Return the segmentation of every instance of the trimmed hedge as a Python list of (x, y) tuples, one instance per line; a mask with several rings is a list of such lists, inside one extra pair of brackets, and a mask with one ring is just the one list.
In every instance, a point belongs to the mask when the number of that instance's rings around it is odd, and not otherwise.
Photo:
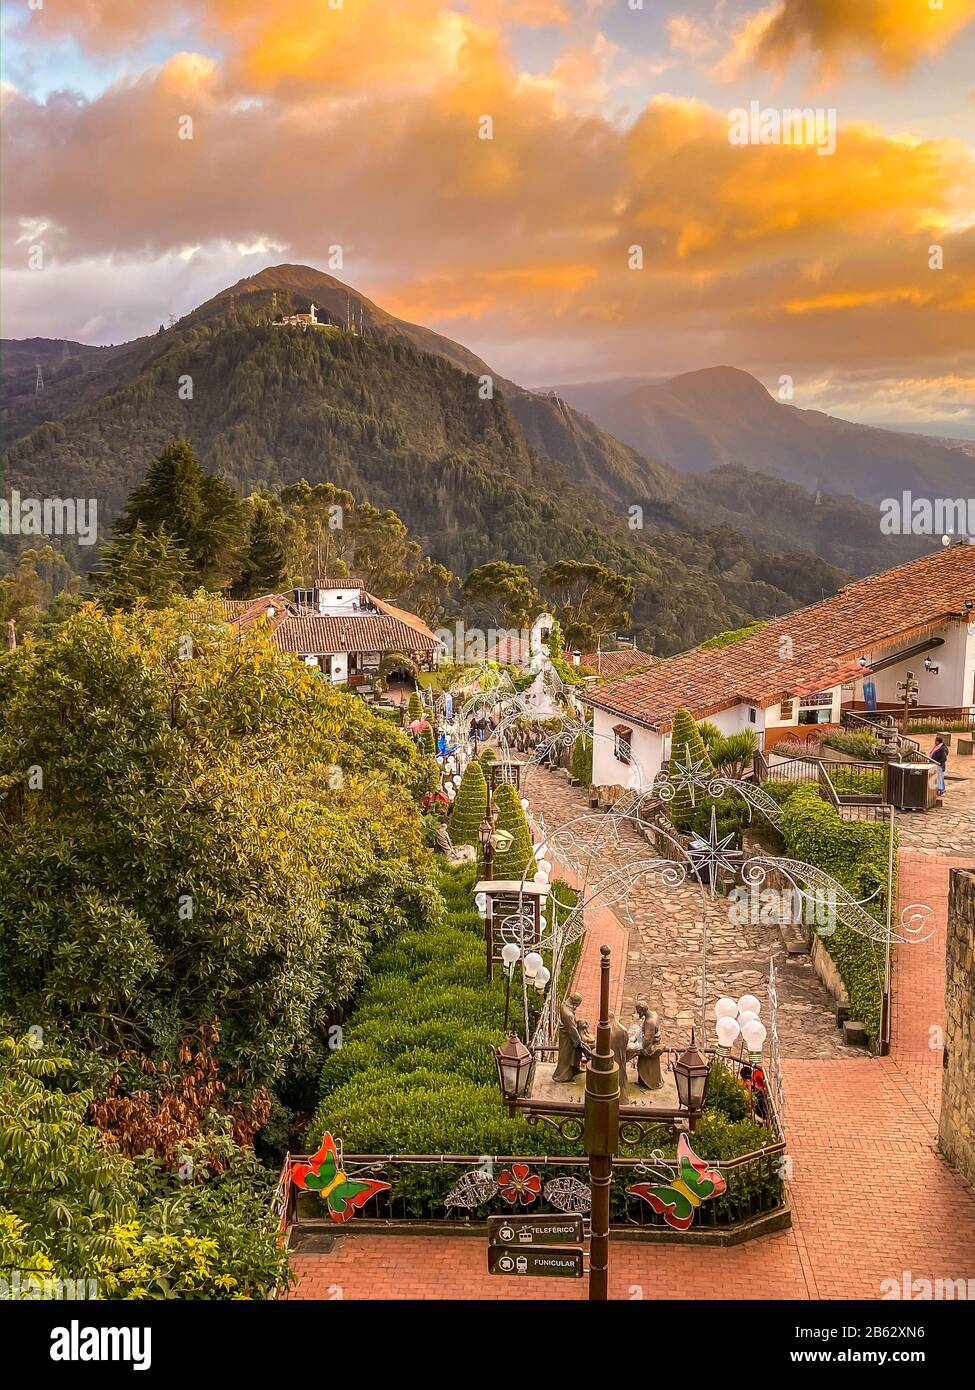
[[(885, 922), (888, 851), (887, 825), (843, 820), (833, 806), (821, 800), (816, 787), (801, 787), (790, 796), (784, 807), (782, 830), (788, 856), (814, 864), (833, 876), (854, 897), (861, 900), (880, 890), (864, 907), (881, 922)], [(821, 942), (836, 965), (850, 998), (851, 1016), (864, 1023), (872, 1038), (879, 1034), (884, 966), (884, 947), (839, 924), (833, 933), (821, 935)]]
[(453, 844), (479, 846), (479, 828), (487, 813), (487, 785), (483, 770), (478, 761), (471, 761), (465, 769), (452, 810), (449, 823), (449, 831)]
[[(498, 1093), (493, 1050), (503, 1039), (504, 980), (499, 976), (489, 983), (485, 977), (483, 927), (471, 900), (475, 871), (470, 867), (439, 870), (444, 919), (424, 930), (405, 932), (376, 952), (358, 1010), (344, 1031), (343, 1046), (330, 1054), (322, 1073), (319, 1105), (305, 1139), (310, 1152), (317, 1148), (326, 1129), (342, 1139), (347, 1153), (455, 1153), (538, 1156), (546, 1154), (581, 1157), (581, 1146), (545, 1126), (530, 1126), (523, 1117), (508, 1117)], [(773, 1134), (746, 1117), (745, 1090), (732, 1074), (719, 1070), (712, 1074), (709, 1108), (698, 1122), (694, 1149), (708, 1157), (727, 1158), (775, 1143)], [(417, 1218), (444, 1216), (443, 1200), (460, 1175), (456, 1169), (415, 1166), (395, 1170), (393, 1200), (396, 1211)], [(720, 1201), (720, 1215), (728, 1222), (752, 1210), (774, 1208), (781, 1200), (781, 1179), (766, 1165), (761, 1173), (750, 1168), (729, 1174), (729, 1191)], [(623, 1219), (629, 1202), (623, 1188), (634, 1181), (633, 1172), (619, 1169), (612, 1194), (614, 1218)], [(659, 1147), (672, 1154), (675, 1148), (662, 1131), (652, 1133), (641, 1153)], [(567, 1172), (538, 1164), (532, 1167), (544, 1178)], [(513, 990), (511, 1003), (516, 1021), (520, 1014), (520, 990)], [(572, 890), (558, 882), (553, 886), (562, 904)], [(575, 958), (565, 962), (567, 984)], [(547, 1209), (540, 1201), (532, 1211)]]
[(510, 832), (514, 837), (509, 849), (495, 854), (493, 869), (494, 877), (499, 880), (531, 880), (536, 870), (531, 832), (517, 791), (511, 783), (503, 782), (495, 788), (494, 797), (497, 829)]
[[(714, 768), (700, 732), (690, 712), (682, 707), (675, 712), (672, 725), (671, 754), (668, 764), (668, 771), (671, 777), (689, 760), (692, 765), (701, 764), (700, 772), (704, 776), (714, 776)], [(690, 830), (696, 814), (705, 804), (710, 808), (711, 802), (700, 796), (695, 796), (695, 804), (692, 808), (690, 793), (682, 790), (668, 804), (668, 810), (671, 821), (680, 830)], [(685, 759), (685, 749), (689, 754), (689, 759)], [(708, 808), (708, 824), (710, 821), (710, 812)]]
[(580, 735), (575, 741), (573, 747), (571, 771), (574, 778), (583, 786), (588, 788), (592, 785), (593, 765), (593, 742), (590, 735)]

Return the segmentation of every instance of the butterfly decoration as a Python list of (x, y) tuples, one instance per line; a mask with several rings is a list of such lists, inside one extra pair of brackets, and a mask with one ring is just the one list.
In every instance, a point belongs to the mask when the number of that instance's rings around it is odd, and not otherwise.
[(648, 1202), (654, 1212), (664, 1217), (666, 1223), (674, 1229), (685, 1231), (691, 1226), (695, 1210), (703, 1201), (721, 1196), (726, 1190), (726, 1182), (718, 1171), (709, 1167), (707, 1161), (698, 1157), (691, 1148), (686, 1134), (682, 1133), (679, 1140), (675, 1170), (666, 1182), (642, 1183), (626, 1189), (628, 1194), (637, 1196)]
[(341, 1149), (330, 1133), (326, 1133), (320, 1148), (307, 1162), (296, 1162), (292, 1168), (292, 1179), (296, 1187), (309, 1192), (317, 1193), (325, 1204), (329, 1215), (336, 1222), (346, 1222), (374, 1195), (391, 1187), (388, 1182), (371, 1179), (351, 1178), (344, 1172)]

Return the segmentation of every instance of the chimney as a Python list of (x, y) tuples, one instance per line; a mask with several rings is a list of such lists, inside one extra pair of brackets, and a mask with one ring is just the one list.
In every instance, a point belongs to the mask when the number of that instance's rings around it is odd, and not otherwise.
[(573, 650), (572, 655), (572, 662), (573, 666), (578, 667), (581, 662), (581, 652), (578, 650)]

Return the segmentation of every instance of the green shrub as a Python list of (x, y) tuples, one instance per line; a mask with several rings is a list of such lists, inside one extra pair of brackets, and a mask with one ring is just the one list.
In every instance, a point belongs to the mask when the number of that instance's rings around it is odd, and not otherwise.
[(487, 814), (487, 787), (483, 771), (478, 761), (471, 761), (465, 770), (461, 781), (450, 817), (449, 828), (451, 839), (455, 845), (479, 846), (479, 828)]
[[(668, 764), (668, 773), (672, 778), (688, 761), (692, 766), (700, 763), (700, 774), (705, 777), (714, 775), (714, 769), (700, 732), (688, 710), (681, 708), (675, 712), (672, 726), (671, 755)], [(668, 804), (669, 814), (673, 824), (683, 831), (690, 828), (696, 809), (705, 804), (705, 799), (695, 794), (693, 807), (690, 792), (680, 790)]]
[[(857, 900), (869, 899), (865, 908), (880, 922), (885, 922), (888, 851), (887, 825), (843, 820), (833, 806), (821, 800), (815, 787), (803, 787), (794, 792), (786, 803), (783, 814), (782, 831), (788, 856), (816, 865), (831, 875)], [(883, 947), (840, 923), (831, 934), (821, 933), (821, 942), (835, 963), (850, 997), (851, 1015), (863, 1023), (873, 1038), (879, 1033), (884, 961)]]
[(593, 763), (593, 742), (590, 735), (580, 735), (575, 741), (573, 748), (572, 761), (572, 775), (584, 788), (592, 785)]
[(726, 736), (722, 736), (710, 746), (708, 750), (714, 767), (728, 777), (739, 779), (743, 776), (745, 769), (751, 766), (753, 756), (757, 747), (757, 737), (754, 731), (748, 729)]
[(518, 793), (512, 784), (505, 782), (496, 787), (494, 798), (497, 828), (511, 833), (514, 837), (510, 848), (495, 855), (494, 864), (494, 878), (501, 880), (512, 880), (531, 879), (536, 870), (531, 833)]

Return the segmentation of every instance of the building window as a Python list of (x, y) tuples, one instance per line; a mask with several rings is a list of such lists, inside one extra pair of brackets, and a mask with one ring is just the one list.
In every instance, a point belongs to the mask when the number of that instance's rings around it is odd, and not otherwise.
[(631, 761), (631, 752), (632, 730), (628, 726), (618, 725), (613, 727), (614, 739), (614, 754), (617, 761), (629, 765)]
[(749, 707), (748, 714), (749, 722), (753, 724), (757, 722), (757, 713), (755, 707)]
[(780, 718), (782, 722), (787, 724), (793, 722), (795, 718), (795, 699), (782, 701), (780, 707)]
[(833, 693), (829, 690), (802, 697), (800, 701), (800, 707), (798, 721), (800, 725), (809, 725), (829, 723), (832, 715)]

